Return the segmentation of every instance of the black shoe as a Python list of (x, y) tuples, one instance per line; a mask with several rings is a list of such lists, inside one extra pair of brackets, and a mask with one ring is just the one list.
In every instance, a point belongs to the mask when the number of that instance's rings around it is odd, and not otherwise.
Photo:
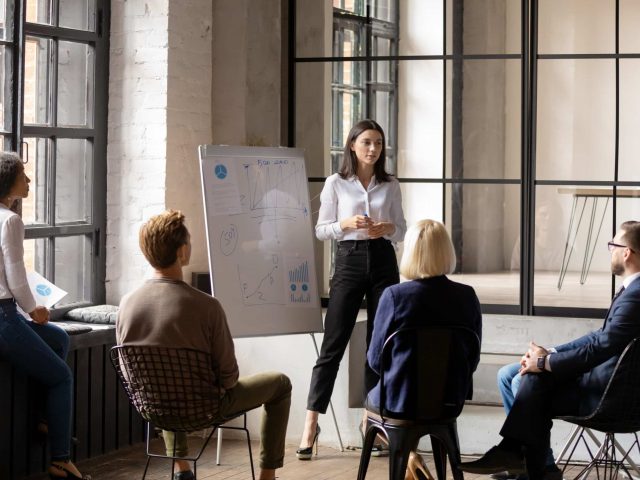
[(195, 480), (195, 476), (191, 470), (187, 470), (189, 471), (176, 472), (173, 476), (173, 480)]
[(514, 474), (507, 471), (496, 473), (490, 475), (491, 478), (495, 480), (528, 480), (528, 475), (524, 474)]
[(318, 442), (318, 438), (321, 431), (319, 424), (317, 424), (315, 434), (312, 443), (309, 447), (303, 448), (298, 448), (296, 451), (296, 455), (299, 460), (308, 460), (312, 458), (314, 446), (315, 446), (315, 454), (317, 455)]
[(503, 472), (507, 471), (512, 474), (526, 473), (526, 471), (523, 457), (517, 453), (500, 447), (501, 446), (494, 446), (481, 458), (474, 461), (461, 463), (459, 467), (461, 471), (480, 474), (489, 474)]
[(554, 465), (549, 465), (545, 466), (544, 473), (544, 480), (563, 480), (563, 474), (562, 470), (559, 469), (556, 464), (552, 464)]

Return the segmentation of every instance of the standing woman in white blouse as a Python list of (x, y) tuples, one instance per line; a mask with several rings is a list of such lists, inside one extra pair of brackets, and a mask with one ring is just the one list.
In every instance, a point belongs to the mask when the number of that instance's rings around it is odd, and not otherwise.
[[(69, 340), (65, 331), (49, 323), (49, 310), (42, 306), (37, 306), (28, 284), (23, 257), (24, 226), (21, 217), (10, 209), (15, 200), (28, 197), (30, 180), (24, 170), (24, 164), (16, 153), (1, 152), (0, 160), (0, 355), (26, 374), (37, 380), (46, 389), (46, 417), (51, 456), (50, 478), (90, 479), (90, 476), (82, 476), (70, 459), (72, 391), (72, 374), (65, 361), (69, 346)], [(18, 312), (17, 305), (32, 318), (29, 322)]]
[[(343, 160), (339, 172), (327, 178), (320, 197), (321, 205), (315, 234), (319, 240), (337, 239), (338, 244), (320, 355), (313, 370), (308, 399), (305, 427), (297, 457), (302, 460), (311, 458), (313, 447), (319, 434), (318, 415), (326, 412), (332, 393), (340, 362), (350, 338), (363, 298), (367, 298), (367, 348), (371, 337), (374, 318), (380, 296), (387, 286), (399, 283), (398, 267), (393, 243), (403, 239), (406, 230), (399, 181), (385, 171), (385, 137), (383, 129), (373, 120), (362, 120), (351, 129), (345, 144)], [(365, 387), (367, 391), (377, 384), (377, 378), (362, 359), (365, 370)]]

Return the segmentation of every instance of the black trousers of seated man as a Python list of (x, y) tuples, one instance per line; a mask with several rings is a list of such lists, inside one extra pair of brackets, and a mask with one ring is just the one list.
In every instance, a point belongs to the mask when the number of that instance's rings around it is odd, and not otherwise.
[(579, 405), (581, 393), (577, 377), (571, 378), (560, 378), (552, 373), (544, 372), (537, 374), (528, 374), (524, 375), (516, 396), (514, 404), (506, 419), (500, 432), (506, 441), (512, 445), (516, 443), (525, 447), (525, 459), (530, 480), (537, 480), (544, 478), (545, 459), (550, 446), (550, 433), (552, 426), (552, 418), (556, 416), (581, 414)]

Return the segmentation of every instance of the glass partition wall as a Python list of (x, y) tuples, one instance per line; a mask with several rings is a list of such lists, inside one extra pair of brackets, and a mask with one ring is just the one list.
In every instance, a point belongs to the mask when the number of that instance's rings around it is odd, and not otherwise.
[[(623, 220), (640, 218), (640, 171), (634, 156), (639, 149), (635, 118), (640, 110), (640, 42), (635, 34), (640, 26), (640, 5), (630, 0), (351, 0), (317, 2), (300, 0), (292, 2), (291, 27), (296, 36), (290, 52), (295, 74), (295, 101), (291, 111), (295, 146), (305, 148), (314, 212), (319, 208), (318, 196), (325, 178), (337, 169), (346, 133), (357, 120), (368, 117), (378, 120), (388, 133), (389, 168), (401, 181), (404, 209), (408, 224), (425, 217), (444, 221), (451, 234), (458, 258), (457, 270), (451, 278), (474, 286), (486, 312), (578, 316), (602, 316), (617, 285), (610, 272), (610, 256), (605, 245)], [(331, 272), (331, 248), (327, 242), (317, 244), (318, 260), (324, 267), (325, 296)]]

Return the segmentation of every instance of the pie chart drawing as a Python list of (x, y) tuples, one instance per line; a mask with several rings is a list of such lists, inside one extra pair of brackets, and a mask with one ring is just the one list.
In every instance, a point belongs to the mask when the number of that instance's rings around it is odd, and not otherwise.
[(44, 284), (38, 284), (36, 287), (36, 292), (40, 295), (44, 297), (45, 296), (49, 296), (52, 292), (51, 288)]
[(219, 164), (215, 166), (214, 172), (217, 178), (222, 180), (222, 179), (226, 178), (227, 174), (228, 174), (227, 169), (225, 165)]

